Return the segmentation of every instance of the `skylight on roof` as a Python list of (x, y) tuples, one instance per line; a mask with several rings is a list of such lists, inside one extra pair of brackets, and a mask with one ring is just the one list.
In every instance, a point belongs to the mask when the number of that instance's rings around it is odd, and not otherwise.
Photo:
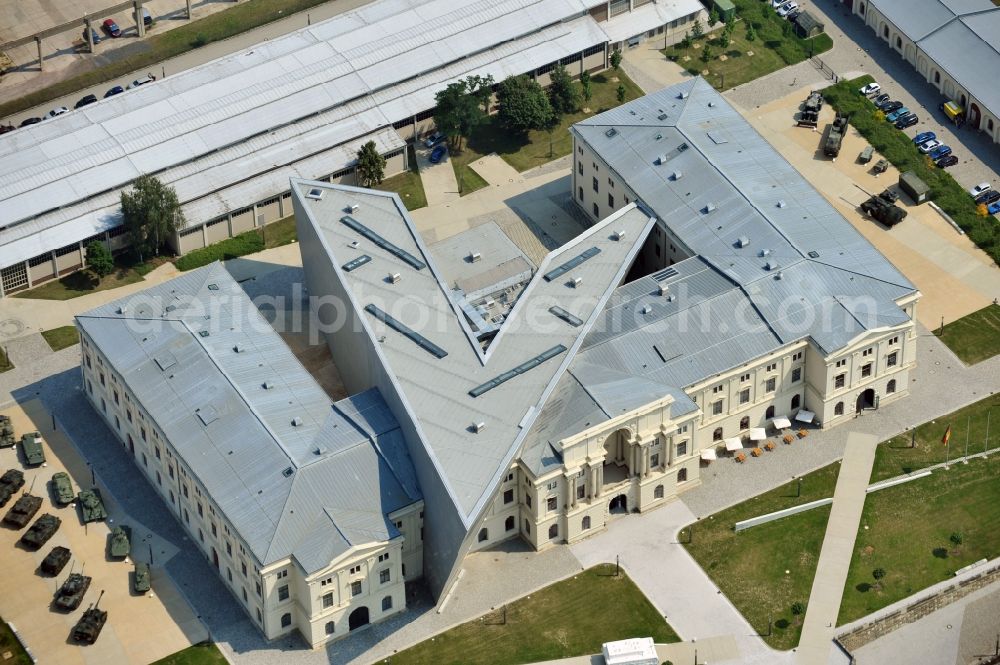
[(387, 325), (390, 328), (402, 334), (423, 349), (440, 359), (449, 355), (446, 351), (382, 310), (372, 304), (367, 304), (364, 309), (370, 314)]
[(609, 129), (605, 131), (605, 136), (609, 138), (616, 136), (618, 132), (615, 128), (609, 128)]
[(318, 200), (322, 199), (323, 194), (323, 190), (319, 188), (311, 188), (305, 195), (308, 199)]
[(426, 264), (405, 250), (388, 241), (371, 229), (358, 221), (349, 215), (346, 215), (340, 219), (347, 226), (375, 244), (379, 247), (399, 258), (416, 270), (420, 270), (426, 267)]
[(342, 265), (342, 269), (346, 272), (350, 272), (363, 265), (371, 261), (371, 256), (364, 254), (353, 259)]
[(564, 309), (558, 306), (554, 306), (549, 308), (550, 313), (575, 327), (579, 327), (584, 323), (583, 320)]
[(552, 270), (544, 274), (545, 281), (550, 282), (558, 278), (591, 258), (598, 255), (601, 251), (599, 247), (591, 247), (575, 257), (569, 260)]
[(566, 351), (567, 349), (564, 345), (560, 344), (549, 349), (512, 369), (507, 371), (488, 381), (470, 390), (469, 395), (475, 398), (480, 396), (504, 383), (557, 356)]

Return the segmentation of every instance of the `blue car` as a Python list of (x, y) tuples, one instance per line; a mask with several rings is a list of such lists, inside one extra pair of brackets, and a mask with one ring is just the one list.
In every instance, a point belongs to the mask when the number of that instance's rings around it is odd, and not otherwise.
[(429, 157), (429, 162), (436, 164), (440, 162), (444, 157), (447, 151), (446, 146), (442, 145), (438, 145), (431, 153)]
[(952, 150), (949, 146), (943, 145), (934, 149), (930, 154), (931, 159), (935, 161), (950, 154)]
[(107, 91), (104, 96), (106, 98), (125, 92), (125, 90), (122, 86), (116, 85)]
[(886, 116), (886, 120), (891, 123), (895, 122), (901, 117), (905, 115), (910, 114), (910, 110), (904, 106), (897, 109), (891, 112)]
[(936, 133), (928, 131), (920, 133), (913, 139), (913, 144), (919, 145), (931, 140), (936, 139)]
[(992, 203), (988, 206), (988, 214), (995, 215), (1000, 212), (1000, 201)]

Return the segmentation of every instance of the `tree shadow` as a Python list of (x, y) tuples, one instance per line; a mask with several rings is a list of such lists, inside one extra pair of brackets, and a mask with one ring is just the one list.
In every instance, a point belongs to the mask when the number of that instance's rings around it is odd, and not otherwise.
[(736, 49), (731, 49), (726, 51), (725, 55), (730, 59), (740, 58), (744, 56), (743, 52)]
[(949, 555), (947, 549), (942, 547), (932, 549), (932, 553), (935, 558), (944, 559), (948, 558)]
[(856, 590), (862, 593), (866, 593), (871, 590), (872, 586), (871, 584), (864, 582), (855, 585)]
[(788, 628), (790, 624), (788, 620), (782, 618), (775, 621), (774, 625), (776, 628), (784, 630)]

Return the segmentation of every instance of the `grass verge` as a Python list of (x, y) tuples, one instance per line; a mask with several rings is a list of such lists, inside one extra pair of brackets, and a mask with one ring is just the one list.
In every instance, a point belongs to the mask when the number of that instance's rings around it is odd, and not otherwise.
[(940, 338), (964, 363), (971, 365), (990, 358), (1000, 353), (1000, 305), (993, 304), (944, 326)]
[(166, 259), (158, 259), (144, 262), (140, 262), (129, 253), (117, 256), (114, 272), (102, 278), (88, 270), (81, 270), (44, 283), (31, 289), (13, 294), (13, 297), (62, 301), (101, 291), (107, 290), (142, 281), (146, 274)]
[(294, 216), (290, 216), (263, 226), (263, 238), (260, 230), (254, 229), (190, 252), (176, 259), (175, 264), (180, 271), (187, 271), (202, 267), (216, 261), (224, 261), (288, 244), (298, 239)]
[(328, 0), (248, 0), (225, 10), (157, 34), (153, 34), (124, 48), (133, 52), (125, 58), (113, 58), (113, 61), (0, 105), (0, 118), (40, 105), (52, 100), (119, 77), (159, 65), (163, 61), (204, 45), (231, 37), (320, 4)]
[(701, 520), (681, 533), (680, 537), (688, 551), (768, 644), (777, 649), (787, 650), (796, 646), (800, 639), (802, 615), (793, 615), (792, 603), (807, 603), (816, 569), (830, 509), (822, 507), (736, 533), (732, 530), (735, 522), (833, 495), (840, 464), (832, 464), (803, 477), (799, 493), (797, 481), (775, 489)]
[(227, 665), (227, 661), (218, 649), (213, 643), (201, 643), (189, 647), (160, 660), (154, 662), (152, 665)]
[(1000, 264), (1000, 224), (994, 219), (985, 215), (985, 211), (979, 210), (967, 191), (960, 186), (945, 169), (937, 168), (929, 158), (921, 154), (908, 136), (883, 119), (881, 114), (868, 99), (858, 93), (859, 87), (873, 80), (869, 75), (852, 80), (842, 81), (823, 90), (824, 99), (836, 110), (850, 115), (850, 123), (869, 143), (901, 172), (912, 171), (930, 187), (929, 197), (962, 228), (971, 240), (988, 254), (996, 263)]
[(419, 172), (413, 144), (407, 146), (409, 170), (386, 179), (373, 189), (397, 193), (408, 210), (415, 210), (426, 206), (427, 202), (421, 178)]
[(440, 663), (461, 663), (465, 665), (510, 665), (599, 653), (603, 642), (634, 637), (652, 636), (656, 643), (675, 642), (679, 639), (663, 618), (624, 572), (615, 577), (614, 566), (602, 565), (587, 570), (532, 594), (507, 606), (506, 615), (500, 610), (451, 629), (390, 658), (387, 662), (411, 665), (436, 665)]
[(32, 661), (6, 622), (0, 621), (0, 653), (11, 652), (12, 658), (3, 661), (4, 665), (32, 665)]
[(289, 244), (297, 240), (297, 232), (294, 215), (267, 224), (264, 228), (264, 249), (270, 249)]
[(44, 331), (41, 333), (43, 337), (53, 351), (59, 351), (79, 343), (79, 333), (75, 326), (68, 325)]

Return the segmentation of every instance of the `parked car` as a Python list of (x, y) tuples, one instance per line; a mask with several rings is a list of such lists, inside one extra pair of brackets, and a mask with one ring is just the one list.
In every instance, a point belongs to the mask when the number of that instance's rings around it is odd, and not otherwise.
[(880, 84), (876, 82), (866, 84), (859, 89), (860, 94), (868, 96), (873, 95), (880, 92), (881, 88)]
[(119, 85), (116, 85), (108, 90), (104, 95), (104, 98), (107, 98), (125, 92), (125, 88)]
[(4, 134), (15, 130), (16, 129), (13, 125), (9, 124), (4, 125), (0, 123), (0, 134)]
[(130, 84), (128, 85), (126, 89), (133, 89), (151, 82), (155, 81), (155, 77), (149, 74), (146, 75), (135, 80)]
[(937, 167), (941, 168), (945, 168), (956, 165), (959, 160), (955, 155), (950, 154), (946, 156), (935, 161)]
[(114, 19), (108, 18), (102, 23), (102, 27), (106, 33), (110, 36), (114, 38), (120, 37), (122, 33), (121, 29), (117, 24)]
[(932, 138), (925, 142), (918, 145), (918, 150), (923, 154), (927, 154), (938, 148), (939, 146), (944, 145), (939, 141)]
[(444, 157), (447, 151), (446, 146), (442, 145), (437, 145), (431, 153), (429, 157), (429, 161), (435, 164), (440, 162)]
[(880, 110), (887, 114), (895, 111), (903, 107), (903, 103), (897, 100), (892, 101), (887, 103), (880, 107)]
[(913, 139), (913, 143), (919, 145), (924, 143), (930, 140), (936, 139), (936, 133), (929, 131), (920, 133)]
[(786, 16), (786, 19), (790, 21), (794, 21), (801, 15), (802, 11), (801, 9), (795, 9)]
[(951, 154), (952, 150), (949, 146), (945, 145), (939, 146), (929, 153), (930, 157), (935, 161), (947, 155)]
[(19, 127), (23, 127), (31, 125), (36, 124), (42, 121), (42, 118), (36, 117), (29, 117), (24, 120), (20, 123)]
[(976, 205), (983, 204), (989, 205), (1000, 200), (1000, 191), (996, 190), (990, 190), (975, 198)]
[[(884, 99), (875, 103), (876, 108), (885, 112), (887, 108), (891, 106), (895, 100), (890, 99)], [(900, 106), (902, 105), (900, 102)]]
[(1000, 213), (1000, 201), (993, 203), (989, 205), (987, 210), (988, 214), (993, 215)]
[[(92, 40), (95, 45), (101, 42), (101, 38), (100, 34), (96, 30), (92, 28), (90, 32), (91, 32), (91, 36)], [(82, 38), (86, 43), (87, 39), (87, 32), (86, 27), (82, 33)]]
[(786, 17), (790, 13), (798, 8), (798, 3), (793, 0), (789, 0), (780, 6), (777, 10), (777, 14), (782, 17)]
[(983, 182), (976, 185), (968, 190), (970, 195), (975, 199), (984, 193), (992, 189), (991, 184), (987, 182)]
[(772, 8), (776, 9), (778, 8), (786, 2), (789, 0), (771, 0), (771, 4)]
[(903, 116), (912, 113), (909, 109), (905, 107), (900, 107), (895, 110), (886, 114), (886, 119), (888, 122), (893, 123), (897, 120)]
[(427, 138), (424, 142), (425, 148), (432, 148), (440, 143), (445, 140), (446, 137), (440, 132), (436, 131)]
[[(143, 19), (143, 25), (147, 26), (151, 25), (153, 21), (151, 14), (147, 8), (143, 7), (142, 11)], [(133, 12), (133, 17), (137, 18), (136, 12)]]
[(872, 98), (872, 102), (877, 106), (882, 103), (886, 103), (891, 101), (891, 97), (886, 93), (881, 93)]
[(901, 130), (913, 126), (919, 122), (919, 118), (916, 114), (910, 114), (897, 119), (895, 123), (895, 127)]
[(51, 119), (68, 112), (68, 108), (64, 107), (56, 107), (48, 112), (45, 117), (45, 119)]
[(77, 109), (81, 108), (90, 104), (96, 103), (98, 100), (95, 94), (88, 94), (82, 98), (75, 104), (74, 108)]

